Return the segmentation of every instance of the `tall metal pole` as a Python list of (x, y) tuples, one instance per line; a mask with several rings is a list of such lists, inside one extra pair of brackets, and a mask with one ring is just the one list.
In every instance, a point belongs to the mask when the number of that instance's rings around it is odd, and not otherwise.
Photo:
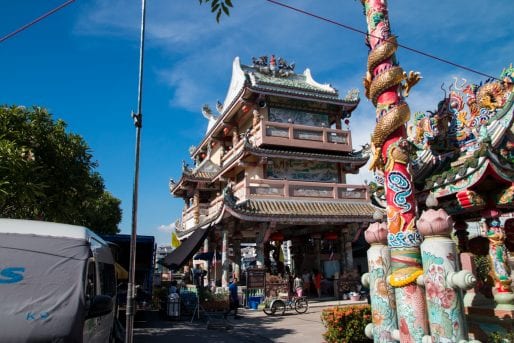
[(132, 220), (132, 227), (130, 245), (130, 255), (129, 276), (127, 294), (126, 323), (126, 330), (125, 343), (133, 343), (133, 327), (135, 311), (134, 310), (135, 286), (134, 284), (135, 280), (136, 246), (137, 234), (137, 224), (138, 192), (139, 172), (140, 146), (142, 122), (142, 99), (143, 81), (144, 43), (146, 8), (146, 0), (142, 0), (141, 21), (140, 50), (139, 70), (138, 93), (138, 112), (132, 115), (136, 129), (135, 164), (135, 169), (133, 189)]

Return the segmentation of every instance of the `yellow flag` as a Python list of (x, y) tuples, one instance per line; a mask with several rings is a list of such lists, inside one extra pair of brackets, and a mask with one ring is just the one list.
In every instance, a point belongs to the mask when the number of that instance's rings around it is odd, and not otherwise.
[(175, 249), (181, 245), (181, 242), (177, 235), (176, 230), (173, 230), (171, 234), (171, 247)]

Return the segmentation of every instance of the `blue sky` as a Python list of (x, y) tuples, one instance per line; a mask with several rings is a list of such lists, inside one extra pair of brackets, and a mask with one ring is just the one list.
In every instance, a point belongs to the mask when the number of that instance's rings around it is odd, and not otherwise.
[[(169, 178), (179, 179), (182, 159), (189, 162), (188, 148), (201, 140), (208, 124), (199, 110), (205, 102), (214, 108), (216, 101), (224, 99), (230, 79), (232, 60), (238, 55), (243, 63), (250, 64), (252, 56), (275, 54), (295, 63), (297, 73), (309, 67), (316, 82), (333, 84), (343, 97), (349, 89), (358, 88), (361, 92), (361, 104), (353, 114), (351, 126), (355, 146), (367, 142), (374, 123), (374, 110), (363, 94), (362, 79), (365, 73), (367, 50), (361, 35), (275, 5), (263, 0), (232, 0), (235, 6), (230, 17), (224, 17), (217, 25), (208, 5), (200, 6), (197, 0), (148, 0), (143, 107), (144, 120), (142, 134), (138, 221), (138, 234), (155, 235), (159, 243), (169, 243), (169, 227), (181, 214), (183, 202), (170, 196), (168, 186)], [(56, 117), (67, 121), (69, 130), (83, 136), (90, 146), (109, 191), (122, 200), (123, 220), (120, 226), (122, 233), (130, 233), (134, 160), (135, 130), (129, 113), (137, 108), (137, 89), (139, 50), (140, 0), (79, 0), (25, 31), (0, 44), (1, 83), (0, 88), (0, 104), (36, 105), (47, 107)], [(510, 0), (486, 1), (480, 0), (425, 1), (389, 0), (391, 26), (400, 43), (452, 61), (494, 76), (514, 61), (514, 2)], [(396, 53), (404, 69), (419, 71), (424, 78), (413, 90), (408, 99), (412, 112), (433, 110), (442, 96), (440, 84), (450, 84), (455, 76), (477, 83), (485, 78), (401, 49)], [(288, 4), (366, 31), (361, 1), (347, 0), (283, 0)], [(63, 0), (20, 0), (3, 2), (0, 17), (0, 36), (5, 35), (65, 1)], [(351, 178), (352, 183), (372, 178), (364, 169), (362, 175)]]

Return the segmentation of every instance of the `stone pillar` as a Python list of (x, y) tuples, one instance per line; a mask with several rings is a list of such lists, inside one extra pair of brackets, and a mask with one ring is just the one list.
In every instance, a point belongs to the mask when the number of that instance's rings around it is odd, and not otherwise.
[(321, 269), (320, 250), (320, 245), (321, 237), (318, 235), (313, 235), (314, 246), (315, 260), (316, 269), (318, 269), (321, 273), (322, 267)]
[(352, 237), (348, 231), (346, 231), (344, 235), (345, 245), (345, 250), (344, 250), (346, 262), (346, 268), (351, 271), (354, 267), (353, 258), (352, 241)]
[(387, 224), (383, 222), (376, 222), (371, 224), (365, 232), (365, 239), (372, 246), (368, 249), (367, 256), (369, 273), (364, 274), (362, 278), (362, 283), (369, 288), (372, 312), (372, 324), (369, 324), (366, 331), (370, 332), (369, 338), (373, 338), (375, 343), (383, 343), (396, 342), (393, 336), (398, 336), (397, 330), (396, 305), (394, 290), (387, 281), (387, 279), (391, 272), (391, 263), (390, 250), (387, 244)]
[(423, 276), (418, 282), (425, 285), (425, 293), (431, 338), (431, 342), (459, 342), (468, 340), (467, 320), (464, 311), (462, 289), (472, 288), (476, 283), (476, 278), (468, 271), (458, 271), (457, 247), (455, 243), (450, 237), (453, 221), (444, 209), (435, 210), (430, 209), (424, 212), (416, 224), (420, 234), (424, 235), (424, 240), (420, 247), (422, 252)]
[(341, 229), (339, 236), (340, 248), (340, 262), (341, 274), (345, 272), (349, 271), (347, 267), (345, 249), (346, 245), (345, 236), (346, 229)]
[(291, 253), (292, 269), (293, 270), (295, 274), (301, 275), (302, 273), (303, 253), (303, 245), (302, 247), (303, 242), (300, 238), (296, 238), (295, 239), (291, 241), (291, 245), (290, 249)]
[(255, 228), (256, 235), (255, 239), (256, 247), (256, 261), (259, 267), (264, 267), (264, 238), (266, 229), (264, 225), (257, 225), (259, 226)]
[(237, 146), (236, 145), (239, 141), (239, 134), (237, 126), (236, 128), (235, 126), (233, 130), (232, 143), (233, 147)]
[(241, 234), (238, 232), (234, 234), (233, 243), (232, 248), (233, 246), (234, 258), (234, 275), (238, 278), (236, 279), (240, 280), (241, 260)]
[(222, 257), (221, 255), (222, 261), (222, 287), (227, 287), (228, 285), (228, 276), (229, 278), (228, 272), (229, 262), (227, 257), (228, 241), (228, 231), (225, 227), (222, 230)]
[(199, 189), (195, 190), (193, 198), (193, 204), (194, 208), (193, 213), (194, 222), (195, 224), (199, 224), (200, 212), (200, 205), (199, 207), (200, 202), (199, 193)]

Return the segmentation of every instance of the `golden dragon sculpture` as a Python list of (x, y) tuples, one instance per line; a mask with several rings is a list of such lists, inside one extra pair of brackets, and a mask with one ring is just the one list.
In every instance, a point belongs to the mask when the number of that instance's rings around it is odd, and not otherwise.
[[(375, 72), (375, 68), (385, 60), (393, 57), (398, 47), (396, 37), (392, 36), (383, 41), (369, 53), (367, 64), (367, 72), (364, 81), (365, 93), (366, 97), (372, 101), (375, 107), (377, 105), (379, 96), (387, 90), (397, 86), (399, 91), (405, 97), (407, 97), (411, 88), (422, 78), (418, 73), (412, 71), (407, 74), (400, 66), (393, 66)], [(382, 156), (382, 148), (385, 141), (393, 132), (407, 123), (410, 118), (410, 110), (407, 104), (403, 102), (399, 104), (386, 104), (386, 108), (383, 109), (385, 114), (381, 115), (377, 120), (377, 124), (373, 132), (371, 140), (373, 152), (373, 157), (370, 166), (370, 170), (383, 169), (389, 167), (384, 164)], [(396, 147), (393, 147), (393, 151), (388, 152), (391, 158), (387, 164), (391, 165), (394, 161), (407, 163), (408, 158), (405, 153)]]

